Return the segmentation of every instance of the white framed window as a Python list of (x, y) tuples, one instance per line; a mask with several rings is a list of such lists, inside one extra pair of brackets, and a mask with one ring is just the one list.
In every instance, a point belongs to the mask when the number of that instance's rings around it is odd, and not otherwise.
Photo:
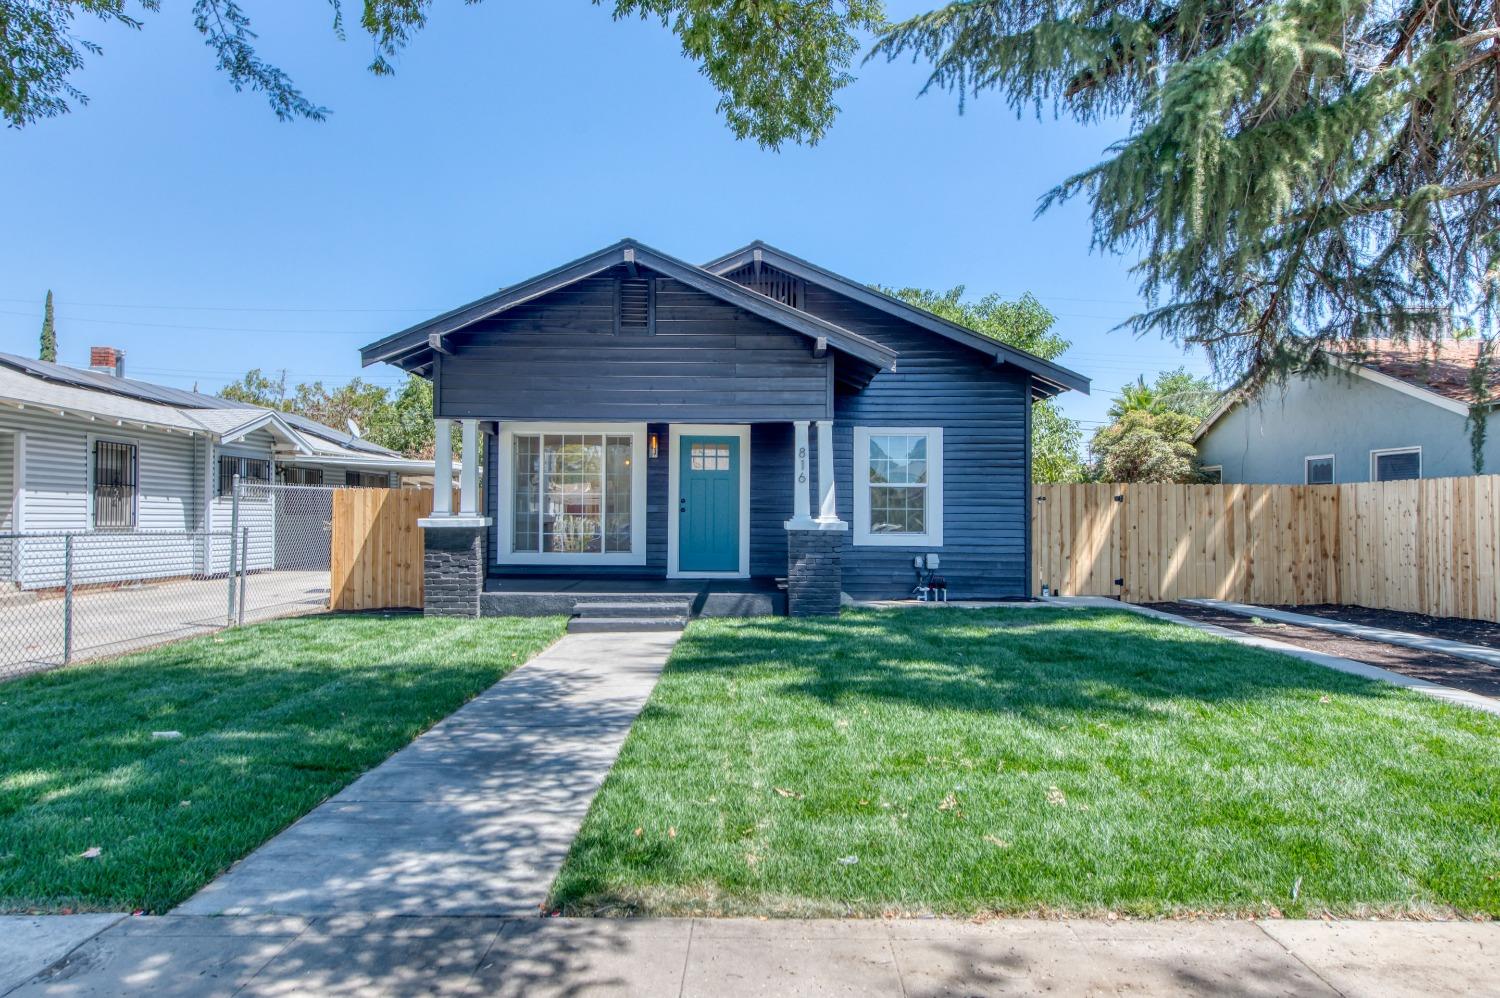
[(934, 547), (943, 545), (943, 452), (942, 429), (935, 427), (854, 427), (854, 545)]
[(1326, 485), (1335, 483), (1335, 456), (1331, 454), (1305, 456), (1304, 462), (1304, 483), (1308, 485)]
[(497, 459), (498, 538), (497, 562), (504, 564), (598, 564), (642, 565), (646, 560), (646, 424), (502, 423)]
[(1371, 463), (1370, 480), (1375, 481), (1392, 481), (1418, 479), (1421, 477), (1421, 447), (1405, 447), (1398, 448), (1371, 450)]
[(1211, 484), (1222, 484), (1222, 465), (1210, 465), (1202, 467), (1202, 471), (1206, 483)]

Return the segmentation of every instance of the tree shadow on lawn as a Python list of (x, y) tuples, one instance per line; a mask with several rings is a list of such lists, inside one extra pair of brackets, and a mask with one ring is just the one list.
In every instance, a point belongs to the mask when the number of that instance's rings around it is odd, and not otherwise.
[(848, 611), (836, 620), (755, 618), (713, 625), (691, 633), (678, 648), (668, 668), (681, 673), (730, 674), (747, 681), (784, 679), (779, 691), (833, 706), (863, 699), (919, 705), (929, 709), (1021, 715), (1038, 721), (1058, 721), (1079, 712), (1140, 718), (1178, 711), (1186, 704), (1229, 706), (1281, 699), (1290, 693), (1335, 694), (1385, 701), (1405, 698), (1395, 687), (1330, 670), (1272, 652), (1240, 646), (1175, 625), (1115, 610), (953, 610), (941, 611)]

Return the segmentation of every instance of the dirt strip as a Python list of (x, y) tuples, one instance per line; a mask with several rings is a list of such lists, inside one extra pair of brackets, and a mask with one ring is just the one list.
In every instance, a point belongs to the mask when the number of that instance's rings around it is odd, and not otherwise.
[[(1347, 636), (1313, 628), (1268, 621), (1259, 621), (1228, 611), (1181, 602), (1146, 604), (1155, 609), (1189, 619), (1284, 642), (1322, 653), (1346, 658), (1438, 684), (1489, 697), (1500, 698), (1500, 669), (1464, 658)], [(1357, 621), (1393, 629), (1400, 629), (1391, 621)], [(1309, 612), (1309, 607), (1297, 607), (1292, 612)]]
[(1439, 638), (1492, 648), (1500, 650), (1500, 623), (1449, 617), (1438, 617), (1415, 613), (1342, 605), (1321, 604), (1301, 606), (1279, 605), (1270, 608), (1384, 629), (1402, 631), (1419, 636)]

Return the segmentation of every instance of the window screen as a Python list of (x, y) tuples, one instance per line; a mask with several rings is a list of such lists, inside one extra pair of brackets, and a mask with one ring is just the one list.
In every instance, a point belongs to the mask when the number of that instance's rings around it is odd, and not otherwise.
[(1390, 481), (1416, 479), (1420, 477), (1420, 452), (1416, 450), (1408, 450), (1374, 454), (1374, 480), (1379, 481)]
[(1316, 485), (1334, 484), (1334, 458), (1330, 456), (1310, 457), (1305, 459), (1305, 484)]
[(137, 449), (135, 445), (102, 440), (95, 442), (93, 460), (93, 503), (94, 525), (96, 529), (132, 529), (136, 524)]

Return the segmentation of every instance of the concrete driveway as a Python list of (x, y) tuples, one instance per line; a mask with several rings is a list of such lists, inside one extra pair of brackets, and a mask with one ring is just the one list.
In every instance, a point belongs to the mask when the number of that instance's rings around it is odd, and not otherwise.
[[(228, 610), (228, 578), (149, 581), (115, 588), (79, 589), (74, 595), (72, 623), (72, 660), (76, 662), (119, 654), (224, 628)], [(12, 590), (0, 594), (0, 680), (62, 665), (64, 656), (65, 601), (56, 591), (42, 594)], [(245, 580), (246, 622), (327, 609), (330, 575), (325, 571), (270, 571), (252, 574)]]

